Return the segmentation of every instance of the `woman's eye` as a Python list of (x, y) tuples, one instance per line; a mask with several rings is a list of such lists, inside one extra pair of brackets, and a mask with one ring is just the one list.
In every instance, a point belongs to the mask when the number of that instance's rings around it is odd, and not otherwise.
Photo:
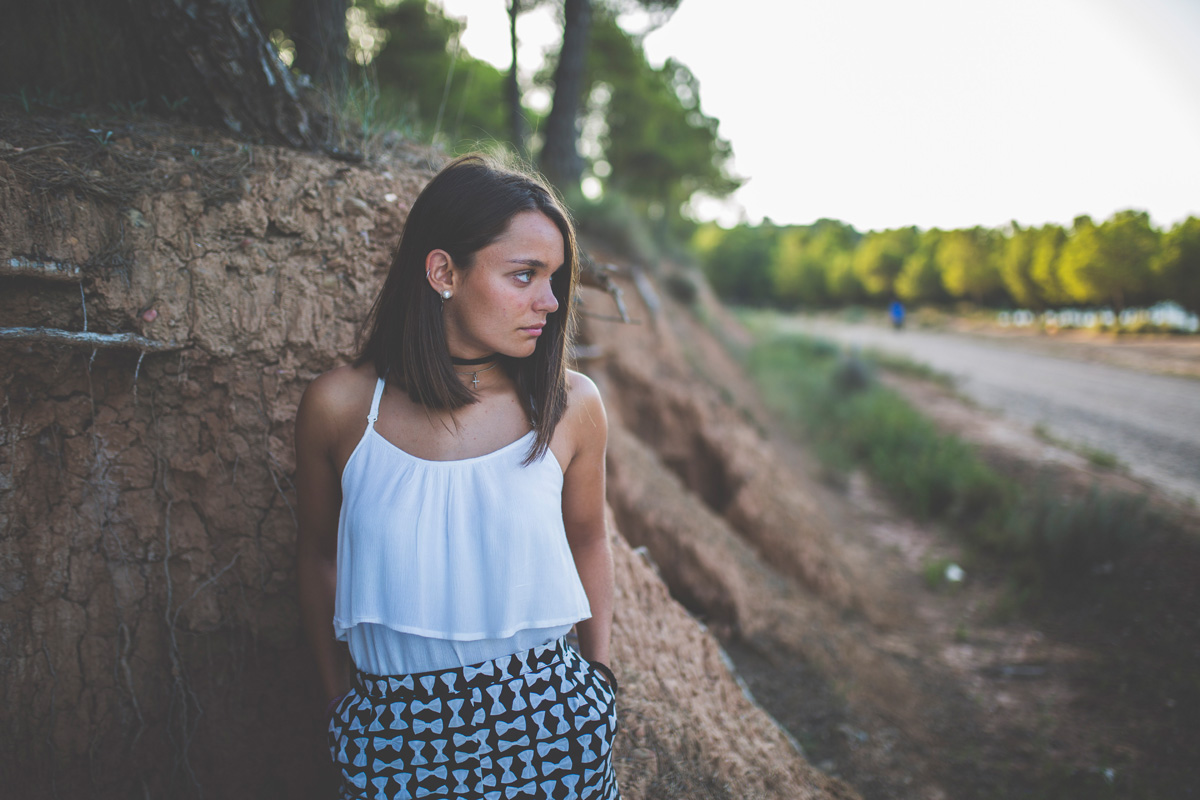
[(529, 283), (532, 281), (534, 273), (531, 269), (517, 273), (515, 277), (520, 283)]

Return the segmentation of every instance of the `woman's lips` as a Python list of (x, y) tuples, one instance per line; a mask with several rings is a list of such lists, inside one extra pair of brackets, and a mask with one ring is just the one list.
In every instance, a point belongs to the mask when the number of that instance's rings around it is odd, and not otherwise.
[(527, 334), (535, 337), (540, 336), (544, 327), (544, 324), (539, 325), (521, 328), (520, 330)]

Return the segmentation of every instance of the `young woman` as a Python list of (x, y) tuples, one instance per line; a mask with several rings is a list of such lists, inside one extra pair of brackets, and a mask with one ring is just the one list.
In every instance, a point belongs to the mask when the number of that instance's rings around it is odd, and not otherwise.
[[(452, 161), (428, 184), (413, 205), (397, 253), (367, 323), (365, 343), (354, 365), (323, 374), (307, 388), (297, 414), (298, 562), (302, 612), (330, 708), (329, 742), (345, 798), (570, 798), (605, 800), (619, 797), (612, 765), (616, 684), (608, 667), (613, 573), (604, 517), (606, 419), (595, 384), (565, 367), (578, 267), (573, 226), (553, 194), (535, 178), (500, 167), (481, 155)], [(348, 642), (354, 675), (345, 676), (335, 639)], [(575, 627), (579, 653), (562, 638)]]

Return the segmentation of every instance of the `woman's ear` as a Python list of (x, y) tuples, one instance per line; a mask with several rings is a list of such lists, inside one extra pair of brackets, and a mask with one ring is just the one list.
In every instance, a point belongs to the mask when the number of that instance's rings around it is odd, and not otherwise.
[(427, 279), (431, 288), (445, 299), (449, 299), (446, 293), (450, 291), (450, 297), (457, 288), (456, 283), (457, 274), (451, 258), (445, 250), (435, 249), (428, 253), (425, 260), (425, 267)]

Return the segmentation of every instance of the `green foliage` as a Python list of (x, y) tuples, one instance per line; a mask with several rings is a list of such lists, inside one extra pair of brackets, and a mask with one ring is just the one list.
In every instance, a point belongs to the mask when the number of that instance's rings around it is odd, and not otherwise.
[(1001, 286), (1000, 275), (993, 257), (993, 249), (996, 237), (995, 232), (977, 227), (971, 229), (950, 231), (944, 234), (937, 249), (935, 257), (944, 285), (951, 295), (957, 298), (968, 298), (979, 304)]
[(832, 374), (832, 385), (841, 395), (849, 395), (870, 389), (874, 385), (875, 375), (873, 365), (865, 360), (858, 352), (853, 352), (840, 358)]
[(894, 296), (910, 303), (941, 304), (959, 298), (980, 305), (1002, 305), (1041, 309), (1067, 303), (1114, 306), (1118, 311), (1127, 304), (1171, 300), (1200, 311), (1200, 220), (1190, 217), (1164, 234), (1152, 226), (1146, 213), (1122, 210), (1098, 226), (1088, 217), (1077, 218), (1070, 232), (1055, 224), (1026, 229), (1014, 222), (1007, 230), (976, 228), (951, 230), (905, 228), (860, 234), (845, 223), (823, 219), (810, 226), (742, 225), (728, 232), (710, 224), (692, 240), (692, 250), (703, 259), (718, 292), (739, 302), (788, 308), (876, 303)]
[(718, 121), (701, 111), (699, 82), (684, 64), (670, 59), (659, 69), (648, 64), (640, 43), (619, 27), (614, 14), (599, 7), (593, 20), (587, 66), (587, 95), (595, 100), (591, 112), (603, 122), (599, 140), (603, 165), (592, 169), (607, 191), (617, 191), (628, 197), (638, 211), (667, 224), (680, 216), (683, 206), (697, 191), (715, 197), (726, 196), (742, 183), (728, 172), (732, 151), (729, 143), (718, 135)]
[(791, 337), (766, 341), (751, 352), (749, 366), (770, 405), (800, 422), (824, 458), (843, 469), (855, 464), (865, 465), (893, 499), (919, 518), (946, 518), (973, 522), (997, 505), (1004, 505), (1012, 490), (1008, 483), (992, 472), (957, 438), (940, 434), (935, 427), (894, 392), (873, 382), (864, 386), (860, 376), (870, 370), (857, 359), (838, 359), (835, 346), (805, 337)]
[(787, 229), (781, 233), (777, 241), (774, 256), (769, 268), (776, 299), (783, 305), (794, 307), (806, 303), (823, 306), (828, 296), (826, 282), (824, 260), (810, 244), (810, 235), (803, 229)]
[(982, 463), (966, 445), (956, 438), (940, 434), (932, 424), (894, 393), (882, 389), (845, 404), (845, 434), (852, 451), (867, 464), (870, 470), (894, 498), (919, 518), (944, 517), (974, 522), (988, 508), (1003, 502), (1009, 486)]
[(1158, 297), (1173, 299), (1184, 307), (1200, 313), (1200, 219), (1189, 217), (1176, 225), (1163, 236), (1161, 254), (1152, 262)]
[(464, 142), (462, 149), (470, 149), (477, 140), (504, 140), (509, 129), (504, 104), (498, 100), (504, 96), (504, 74), (488, 64), (471, 57), (457, 46), (463, 23), (446, 17), (442, 10), (424, 0), (402, 0), (392, 7), (381, 4), (375, 6), (374, 24), (387, 31), (387, 41), (371, 63), (379, 85), (379, 115), (419, 120), (427, 134), (443, 134), (452, 142)]
[(855, 245), (861, 237), (852, 227), (834, 220), (822, 219), (810, 226), (781, 228), (771, 266), (771, 274), (775, 301), (786, 307), (827, 305), (833, 300), (828, 279), (828, 266), (832, 261), (853, 251)]
[(865, 354), (873, 362), (890, 373), (914, 378), (936, 384), (952, 391), (956, 385), (955, 379), (950, 375), (935, 369), (924, 362), (916, 361), (907, 357), (884, 350), (868, 349)]
[(1079, 578), (1112, 570), (1117, 562), (1144, 539), (1149, 519), (1146, 498), (1104, 491), (1094, 486), (1085, 497), (1076, 500), (1060, 498), (1043, 491), (1008, 509), (1008, 515), (994, 542), (1004, 548), (1032, 559), (1038, 570), (1048, 577), (1062, 579)]
[(1131, 302), (1148, 297), (1151, 280), (1151, 264), (1159, 249), (1159, 233), (1151, 227), (1148, 215), (1144, 212), (1121, 211), (1097, 227), (1088, 216), (1077, 218), (1072, 234), (1063, 247), (1058, 264), (1060, 279), (1068, 295), (1077, 302), (1089, 304), (1111, 303), (1118, 311)]
[(917, 251), (920, 233), (914, 227), (867, 233), (854, 251), (853, 264), (854, 272), (863, 288), (872, 298), (888, 298), (894, 294), (894, 281), (901, 271), (907, 258)]
[(685, 272), (671, 272), (665, 276), (662, 282), (666, 292), (677, 301), (689, 307), (694, 307), (699, 298), (700, 288), (695, 278)]
[[(918, 518), (950, 521), (972, 546), (1010, 560), (1015, 578), (1027, 586), (1045, 586), (1050, 583), (1107, 574), (1143, 541), (1151, 520), (1144, 498), (1093, 489), (1081, 499), (1051, 495), (1042, 482), (1032, 492), (995, 472), (956, 436), (946, 435), (898, 395), (870, 379), (872, 354), (841, 356), (837, 345), (826, 340), (803, 336), (773, 337), (769, 326), (751, 318), (749, 327), (761, 338), (747, 356), (747, 365), (768, 406), (799, 424), (824, 462), (836, 471), (864, 467), (896, 503)], [(927, 563), (924, 574), (931, 586), (941, 586), (948, 561)]]
[(1059, 225), (1046, 225), (1038, 231), (1030, 256), (1030, 277), (1036, 286), (1037, 293), (1047, 305), (1059, 304), (1069, 302), (1070, 298), (1061, 281), (1058, 266), (1059, 255), (1067, 239), (1067, 232)]
[(918, 248), (905, 259), (901, 269), (895, 280), (894, 291), (897, 297), (909, 303), (937, 303), (945, 301), (948, 297), (935, 256), (941, 236), (941, 230), (934, 229), (922, 234)]
[(1120, 460), (1112, 453), (1092, 447), (1084, 447), (1083, 454), (1090, 464), (1100, 469), (1113, 470), (1119, 468), (1121, 464)]
[(774, 228), (766, 224), (757, 227), (743, 224), (724, 232), (714, 226), (702, 228), (695, 238), (710, 238), (700, 256), (702, 266), (715, 291), (724, 298), (734, 303), (762, 305), (771, 301), (773, 290), (770, 274), (770, 267), (774, 251), (776, 232)]
[(1036, 228), (1022, 228), (1014, 221), (1011, 235), (1004, 244), (999, 261), (999, 270), (1001, 279), (1009, 295), (1018, 306), (1040, 308), (1044, 306), (1038, 285), (1033, 276), (1034, 252), (1038, 242), (1039, 232)]
[(776, 227), (767, 220), (761, 226), (740, 225), (727, 231), (713, 224), (701, 226), (691, 239), (690, 249), (699, 259), (718, 293), (737, 302), (761, 305), (771, 304), (785, 307), (820, 306), (866, 298), (852, 268), (852, 255), (861, 235), (851, 227), (837, 221), (822, 219), (809, 226)]
[(827, 281), (828, 292), (831, 297), (842, 303), (858, 304), (865, 300), (867, 296), (866, 291), (859, 280), (854, 270), (854, 264), (853, 251), (836, 253), (828, 262)]
[(1152, 226), (1148, 213), (1127, 210), (1117, 212), (1100, 226), (1105, 264), (1111, 276), (1106, 283), (1107, 292), (1115, 308), (1119, 310), (1129, 302), (1144, 302), (1148, 297), (1152, 279), (1151, 265), (1161, 248), (1161, 233)]
[(1191, 310), (1200, 310), (1200, 220), (1189, 217), (1164, 234), (1153, 227), (1145, 212), (1120, 211), (1098, 226), (1088, 217), (1077, 218), (1070, 232), (1055, 224), (1029, 229), (1013, 223), (1007, 232), (977, 228), (946, 231), (905, 228), (859, 235), (851, 226), (823, 219), (811, 226), (742, 225), (729, 233), (710, 224), (692, 242), (693, 251), (702, 257), (719, 293), (741, 302), (788, 307), (851, 304), (894, 296), (911, 303), (943, 303), (955, 297), (981, 304), (997, 304), (1040, 309), (1069, 302), (1122, 308), (1130, 304), (1172, 300)]
[[(616, 24), (616, 13), (634, 5), (661, 21), (669, 15), (679, 0), (631, 0), (596, 6), (589, 40), (585, 96), (594, 100), (588, 111), (592, 138), (582, 143), (605, 190), (600, 200), (571, 197), (583, 228), (647, 262), (672, 249), (670, 237), (690, 237), (694, 225), (683, 218), (680, 209), (698, 191), (717, 197), (730, 193), (741, 183), (727, 172), (732, 148), (717, 134), (717, 120), (701, 112), (698, 82), (684, 65), (672, 61), (657, 69), (647, 62), (639, 39), (629, 35)], [(427, 136), (447, 142), (452, 152), (478, 148), (481, 143), (505, 142), (511, 133), (505, 96), (507, 75), (467, 54), (459, 45), (464, 22), (448, 17), (440, 5), (421, 0), (356, 0), (355, 6), (384, 43), (362, 72), (370, 77), (361, 83), (373, 89), (368, 105), (358, 98), (364, 128), (374, 128), (380, 120), (403, 119)], [(285, 32), (289, 23), (290, 0), (263, 0), (263, 18), (269, 26)], [(552, 63), (536, 80), (551, 88)], [(542, 120), (526, 112), (533, 129), (542, 128)]]
[(602, 242), (605, 246), (628, 258), (643, 264), (653, 264), (660, 258), (660, 247), (653, 234), (644, 215), (638, 213), (628, 199), (618, 192), (609, 192), (594, 200), (580, 196), (570, 196), (565, 199), (573, 210), (576, 224), (581, 235)]

